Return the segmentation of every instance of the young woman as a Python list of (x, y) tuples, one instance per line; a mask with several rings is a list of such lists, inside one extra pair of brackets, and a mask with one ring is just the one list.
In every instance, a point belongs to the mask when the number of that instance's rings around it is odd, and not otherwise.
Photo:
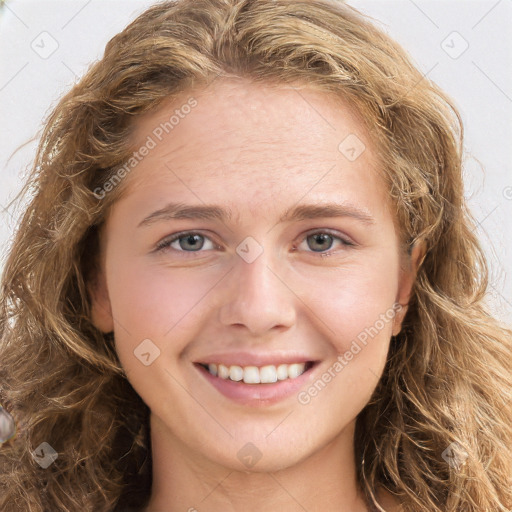
[(0, 302), (2, 429), (11, 430), (0, 450), (2, 511), (29, 511), (310, 511), (505, 512), (512, 508), (511, 333), (487, 313), (483, 300), (487, 284), (486, 265), (464, 202), (461, 172), (462, 126), (451, 101), (412, 65), (403, 49), (345, 4), (318, 0), (180, 0), (154, 5), (108, 43), (104, 56), (59, 103), (47, 122), (27, 189), (32, 195), (6, 262)]

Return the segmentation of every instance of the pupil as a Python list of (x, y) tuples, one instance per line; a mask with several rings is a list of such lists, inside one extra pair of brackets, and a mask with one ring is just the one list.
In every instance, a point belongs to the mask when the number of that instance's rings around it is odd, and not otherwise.
[[(318, 242), (321, 244), (324, 242), (329, 241), (327, 240), (332, 239), (331, 235), (323, 233), (324, 234), (315, 234), (311, 236), (315, 239), (315, 243)], [(332, 244), (332, 241), (328, 248), (324, 246), (319, 249), (320, 250), (324, 250), (329, 248)], [(314, 248), (311, 249), (315, 250)]]
[[(202, 244), (201, 243), (199, 247), (197, 243), (198, 241), (199, 243), (201, 236), (196, 234), (197, 235), (189, 235), (186, 237), (182, 239), (180, 239), (180, 247), (183, 249), (191, 248), (194, 249), (201, 248)], [(183, 247), (183, 241), (185, 241), (185, 244), (190, 243), (192, 247)]]

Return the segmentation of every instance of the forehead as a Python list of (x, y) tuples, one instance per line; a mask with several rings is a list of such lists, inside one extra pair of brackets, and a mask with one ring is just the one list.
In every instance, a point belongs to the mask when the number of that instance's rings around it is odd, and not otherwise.
[(161, 201), (173, 191), (186, 194), (192, 200), (217, 200), (236, 204), (238, 199), (248, 206), (247, 199), (260, 206), (266, 200), (277, 202), (282, 199), (299, 201), (306, 194), (310, 202), (326, 194), (357, 197), (366, 202), (384, 206), (388, 195), (379, 174), (379, 164), (370, 138), (356, 109), (338, 97), (302, 86), (258, 84), (244, 79), (226, 79), (222, 78), (203, 89), (193, 90), (162, 104), (153, 112), (143, 115), (136, 121), (133, 140), (135, 149), (149, 144), (152, 148), (128, 176), (124, 196), (143, 198), (161, 196)]

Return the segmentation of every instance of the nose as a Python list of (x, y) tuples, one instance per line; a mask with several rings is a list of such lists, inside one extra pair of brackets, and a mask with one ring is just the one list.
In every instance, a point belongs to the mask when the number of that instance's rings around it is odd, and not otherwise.
[(263, 336), (273, 330), (282, 330), (290, 327), (294, 324), (296, 316), (295, 300), (297, 300), (291, 288), (279, 274), (273, 262), (265, 250), (255, 261), (249, 263), (240, 258), (236, 263), (236, 267), (228, 276), (230, 280), (225, 300), (220, 309), (220, 321), (225, 326), (235, 326), (240, 329), (245, 329), (255, 336)]

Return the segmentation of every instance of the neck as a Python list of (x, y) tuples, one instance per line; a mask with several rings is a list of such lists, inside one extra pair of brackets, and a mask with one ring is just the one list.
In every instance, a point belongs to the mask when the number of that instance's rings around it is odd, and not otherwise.
[(179, 442), (158, 418), (151, 414), (151, 434), (153, 465), (153, 479), (151, 499), (144, 512), (176, 512), (180, 511), (197, 512), (233, 512), (237, 511), (254, 512), (265, 510), (278, 510), (282, 512), (295, 512), (302, 510), (317, 512), (333, 509), (354, 512), (367, 512), (368, 508), (358, 488), (353, 447), (354, 422), (322, 448), (298, 461), (272, 471), (243, 471), (217, 463)]

